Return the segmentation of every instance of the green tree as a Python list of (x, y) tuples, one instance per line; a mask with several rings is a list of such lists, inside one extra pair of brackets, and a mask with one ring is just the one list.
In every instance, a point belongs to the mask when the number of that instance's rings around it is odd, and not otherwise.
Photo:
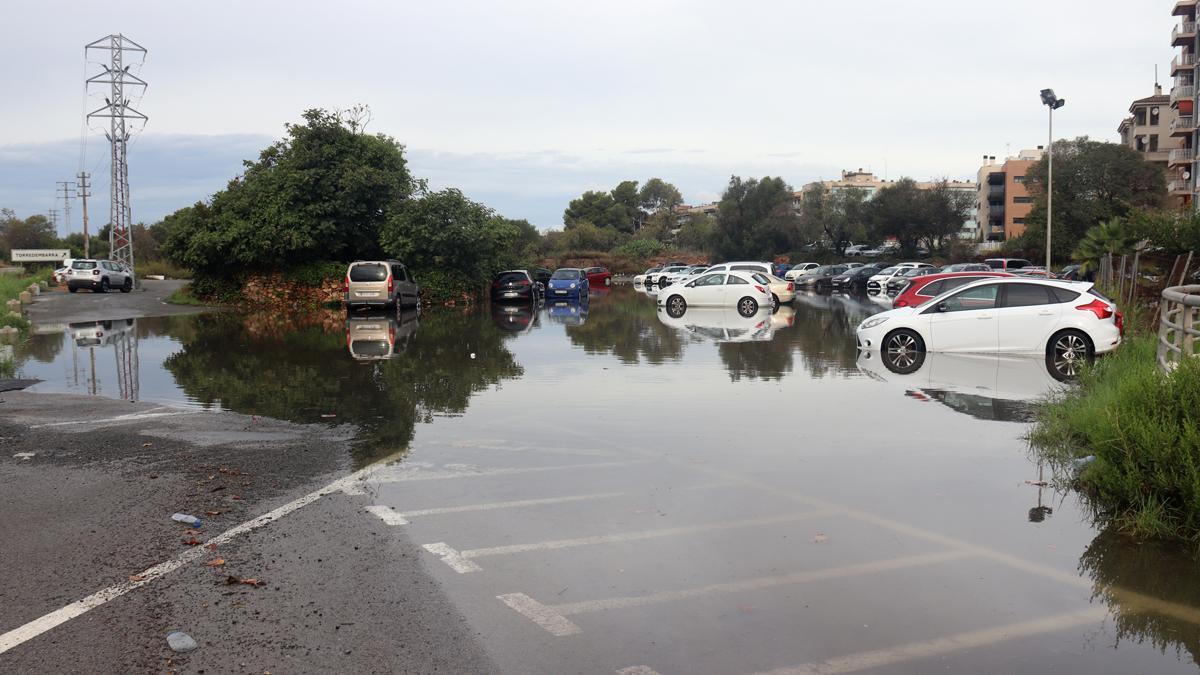
[[(1065, 258), (1092, 227), (1116, 217), (1124, 217), (1136, 208), (1158, 208), (1164, 204), (1166, 189), (1164, 173), (1159, 167), (1146, 161), (1135, 151), (1121, 144), (1094, 141), (1081, 137), (1072, 141), (1057, 141), (1054, 146), (1054, 206), (1052, 249), (1056, 257)], [(1034, 201), (1033, 209), (1027, 217), (1027, 228), (1018, 245), (1026, 249), (1044, 250), (1045, 237), (1047, 160), (1043, 159), (1030, 167), (1026, 174), (1025, 183)]]
[(563, 233), (562, 245), (566, 251), (573, 252), (596, 251), (609, 251), (620, 244), (625, 238), (621, 233), (611, 228), (598, 227), (589, 222), (583, 221)]
[(628, 221), (633, 229), (627, 230), (618, 225), (617, 230), (631, 232), (640, 229), (646, 218), (647, 214), (640, 209), (640, 194), (638, 188), (638, 182), (626, 180), (620, 183), (611, 193), (613, 200), (624, 209)]
[(675, 242), (681, 249), (697, 251), (708, 251), (712, 249), (716, 230), (716, 220), (713, 216), (706, 214), (689, 214), (675, 237)]
[(622, 232), (630, 232), (634, 230), (633, 221), (625, 205), (617, 202), (610, 193), (589, 191), (570, 202), (563, 216), (564, 227), (568, 230), (581, 223), (589, 223), (597, 227), (608, 228)]
[(644, 183), (639, 193), (639, 204), (642, 209), (652, 214), (663, 212), (673, 212), (676, 207), (682, 205), (683, 201), (681, 193), (674, 185), (659, 178), (651, 178)]
[(1134, 211), (1125, 219), (1128, 225), (1130, 235), (1139, 240), (1147, 240), (1163, 254), (1176, 255), (1200, 250), (1200, 214), (1193, 210), (1184, 211), (1139, 209)]
[(497, 216), (492, 210), (469, 199), (455, 188), (426, 194), (421, 198), (407, 200), (392, 213), (382, 229), (380, 243), (387, 254), (403, 260), (415, 270), (452, 270), (465, 282), (482, 281), (501, 269), (515, 265), (514, 245), (521, 234), (513, 222)]
[(1090, 229), (1080, 241), (1072, 253), (1072, 258), (1081, 264), (1084, 273), (1093, 272), (1099, 269), (1101, 260), (1107, 255), (1122, 255), (1132, 253), (1139, 239), (1134, 235), (1124, 220), (1120, 218), (1112, 218)]
[(714, 237), (714, 255), (727, 259), (770, 259), (780, 252), (790, 250), (798, 239), (799, 224), (793, 208), (793, 191), (782, 178), (744, 179), (733, 175), (718, 207), (717, 225)]
[(4, 208), (0, 213), (0, 236), (9, 251), (13, 249), (48, 248), (56, 245), (58, 241), (54, 226), (45, 215), (36, 214), (24, 219), (17, 218), (13, 211)]
[(304, 123), (287, 125), (287, 137), (262, 151), (257, 162), (245, 162), (245, 172), (212, 197), (206, 208), (189, 207), (193, 212), (179, 215), (189, 221), (190, 227), (172, 228), (163, 251), (172, 259), (204, 276), (225, 277), (245, 269), (277, 269), (320, 260), (348, 260), (380, 254), (380, 229), (415, 189), (400, 144), (383, 134), (366, 135), (356, 117), (351, 119), (316, 108), (303, 113)]
[(868, 206), (869, 217), (874, 231), (882, 237), (894, 237), (901, 247), (903, 253), (910, 255), (916, 250), (920, 241), (927, 238), (929, 232), (927, 198), (911, 178), (904, 178), (879, 190)]
[(843, 189), (832, 193), (824, 184), (816, 183), (805, 189), (801, 195), (798, 218), (801, 238), (812, 242), (823, 237), (838, 255), (842, 255), (847, 247), (856, 240), (866, 239), (867, 193), (859, 188)]
[(931, 189), (922, 191), (925, 210), (924, 226), (921, 238), (931, 250), (945, 250), (947, 246), (957, 240), (963, 225), (968, 219), (974, 198), (972, 193), (951, 189), (948, 180), (942, 180)]

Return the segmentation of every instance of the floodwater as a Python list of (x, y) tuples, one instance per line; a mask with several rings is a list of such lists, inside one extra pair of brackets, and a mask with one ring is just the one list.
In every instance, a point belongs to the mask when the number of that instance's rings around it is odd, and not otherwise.
[(791, 306), (747, 318), (725, 310), (691, 310), (678, 321), (656, 311), (652, 297), (624, 286), (580, 304), (358, 316), (333, 312), (289, 318), (219, 314), (87, 324), (34, 338), (16, 351), (22, 375), (45, 380), (34, 389), (219, 408), (306, 423), (357, 427), (357, 466), (404, 451), (403, 459), (376, 472), (364, 487), (362, 518), (380, 518), (426, 548), (426, 563), (506, 672), (744, 673), (761, 672), (1192, 672), (1200, 662), (1200, 575), (1187, 555), (1097, 530), (1075, 497), (1033, 484), (1042, 474), (1023, 440), (1035, 401), (1064, 385), (1039, 359), (937, 355), (896, 365), (855, 349), (852, 329), (886, 302), (838, 295), (802, 294)]

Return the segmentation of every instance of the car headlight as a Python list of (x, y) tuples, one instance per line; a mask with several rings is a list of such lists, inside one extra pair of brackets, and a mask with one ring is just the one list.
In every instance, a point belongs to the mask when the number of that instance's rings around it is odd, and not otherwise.
[(571, 289), (575, 289), (576, 287), (576, 283), (571, 283), (569, 287)]
[(873, 328), (882, 324), (888, 320), (888, 317), (875, 317), (865, 320), (860, 326), (860, 330), (864, 330)]

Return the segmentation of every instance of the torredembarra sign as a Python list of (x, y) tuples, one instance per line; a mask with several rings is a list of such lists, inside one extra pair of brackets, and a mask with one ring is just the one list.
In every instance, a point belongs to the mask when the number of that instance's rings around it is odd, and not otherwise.
[(15, 249), (11, 251), (11, 260), (14, 263), (25, 262), (60, 262), (70, 257), (70, 251), (66, 249)]

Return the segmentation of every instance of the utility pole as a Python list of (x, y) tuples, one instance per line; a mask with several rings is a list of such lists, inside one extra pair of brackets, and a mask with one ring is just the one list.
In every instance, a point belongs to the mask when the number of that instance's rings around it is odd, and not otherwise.
[(111, 146), (110, 218), (110, 259), (134, 271), (134, 258), (130, 228), (132, 224), (128, 177), (127, 146), (130, 136), (126, 122), (130, 120), (145, 122), (148, 118), (131, 107), (125, 92), (126, 86), (147, 88), (147, 83), (129, 72), (130, 66), (124, 64), (125, 52), (140, 53), (144, 61), (146, 49), (120, 34), (112, 34), (85, 46), (85, 55), (90, 49), (110, 51), (110, 65), (103, 66), (104, 72), (86, 80), (86, 85), (107, 84), (110, 88), (110, 95), (106, 97), (104, 106), (88, 114), (87, 118), (107, 118), (111, 126), (106, 134)]
[(82, 212), (83, 244), (84, 258), (90, 258), (88, 222), (87, 199), (91, 194), (89, 191), (90, 186), (88, 182), (91, 174), (84, 172), (77, 173), (78, 187), (77, 195), (82, 201)]
[(63, 199), (64, 213), (64, 237), (70, 234), (71, 230), (71, 199), (74, 195), (76, 183), (68, 181), (57, 181), (58, 188), (56, 194), (60, 195)]
[(48, 212), (48, 216), (54, 228), (56, 238), (58, 235), (58, 211), (54, 209), (50, 209)]

